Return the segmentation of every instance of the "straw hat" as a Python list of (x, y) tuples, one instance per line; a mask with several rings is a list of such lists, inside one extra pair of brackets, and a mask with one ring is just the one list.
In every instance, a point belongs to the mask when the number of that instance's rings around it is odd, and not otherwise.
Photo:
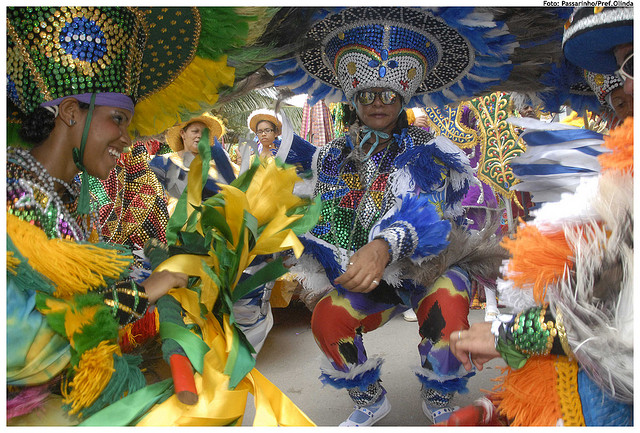
[(281, 133), (282, 129), (282, 124), (281, 122), (273, 111), (265, 109), (260, 109), (252, 112), (248, 118), (247, 123), (248, 127), (255, 133), (257, 134), (257, 124), (262, 121), (266, 121), (270, 122), (275, 125), (276, 129), (277, 129), (276, 134)]
[(167, 130), (165, 134), (166, 142), (173, 151), (177, 152), (184, 149), (184, 144), (181, 136), (180, 131), (185, 128), (190, 124), (197, 122), (200, 122), (206, 125), (210, 132), (209, 137), (211, 146), (214, 144), (214, 137), (219, 139), (225, 132), (223, 121), (219, 118), (207, 113), (204, 113), (185, 122), (178, 124)]

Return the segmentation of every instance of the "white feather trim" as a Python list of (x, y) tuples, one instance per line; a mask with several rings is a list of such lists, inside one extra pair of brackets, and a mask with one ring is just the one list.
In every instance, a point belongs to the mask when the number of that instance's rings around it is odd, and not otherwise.
[(560, 230), (562, 226), (567, 224), (571, 225), (583, 223), (598, 218), (598, 215), (592, 205), (598, 190), (598, 178), (594, 177), (582, 178), (574, 194), (564, 195), (559, 202), (544, 204), (540, 209), (533, 212), (535, 218), (533, 222), (542, 233)]
[(313, 197), (314, 189), (314, 181), (311, 179), (305, 179), (300, 182), (298, 182), (294, 185), (293, 194), (299, 197), (305, 198), (309, 198)]
[(504, 304), (510, 313), (515, 313), (537, 306), (533, 296), (533, 288), (517, 288), (511, 280), (504, 280), (499, 278), (497, 281), (497, 291), (500, 304)]
[(546, 122), (536, 119), (526, 117), (520, 118), (512, 117), (508, 117), (507, 121), (515, 126), (526, 129), (524, 133), (520, 135), (522, 136), (527, 133), (527, 130), (557, 130), (580, 129), (579, 127), (567, 124), (556, 122)]
[(369, 371), (374, 370), (382, 365), (383, 359), (379, 357), (369, 358), (362, 364), (358, 365), (352, 364), (348, 365), (349, 371), (347, 372), (336, 370), (327, 358), (321, 358), (320, 365), (320, 369), (322, 373), (327, 375), (330, 379), (340, 379), (353, 380), (356, 376)]
[(402, 169), (397, 170), (390, 174), (389, 178), (388, 183), (394, 196), (398, 197), (411, 192), (415, 191), (415, 182), (412, 177), (405, 165)]

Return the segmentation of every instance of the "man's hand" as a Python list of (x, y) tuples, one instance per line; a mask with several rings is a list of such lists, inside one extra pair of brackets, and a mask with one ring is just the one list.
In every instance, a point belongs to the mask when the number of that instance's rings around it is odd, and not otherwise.
[(334, 283), (339, 284), (349, 291), (367, 293), (376, 288), (380, 282), (385, 268), (389, 261), (388, 243), (382, 239), (374, 239), (359, 249), (352, 257), (345, 273), (334, 280)]

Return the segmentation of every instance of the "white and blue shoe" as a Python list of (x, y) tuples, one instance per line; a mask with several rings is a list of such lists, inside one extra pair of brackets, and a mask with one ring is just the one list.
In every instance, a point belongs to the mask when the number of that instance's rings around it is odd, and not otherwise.
[(423, 399), (422, 404), (422, 409), (426, 416), (430, 419), (433, 424), (439, 424), (447, 421), (453, 412), (461, 408), (459, 406), (455, 406), (433, 407), (429, 405)]
[(385, 394), (376, 402), (368, 406), (360, 407), (356, 406), (354, 411), (350, 415), (347, 420), (339, 425), (341, 427), (357, 427), (372, 426), (386, 416), (391, 411), (391, 406)]

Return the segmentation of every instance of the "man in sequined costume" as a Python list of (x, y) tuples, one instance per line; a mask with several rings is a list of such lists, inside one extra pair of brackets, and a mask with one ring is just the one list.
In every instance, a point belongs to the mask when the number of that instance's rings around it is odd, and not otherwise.
[[(308, 291), (329, 291), (314, 307), (311, 325), (314, 337), (329, 362), (322, 369), (321, 382), (347, 391), (355, 404), (355, 410), (341, 426), (372, 426), (390, 411), (390, 405), (380, 379), (382, 358), (367, 356), (363, 342), (363, 334), (378, 328), (408, 308), (413, 309), (418, 316), (420, 365), (415, 372), (422, 386), (423, 411), (434, 422), (441, 422), (455, 409), (449, 407), (454, 393), (465, 390), (469, 376), (449, 350), (448, 335), (454, 330), (468, 327), (470, 283), (466, 272), (455, 265), (430, 281), (416, 281), (407, 274), (407, 267), (439, 253), (445, 248), (450, 229), (463, 222), (461, 201), (468, 189), (472, 174), (467, 156), (447, 138), (434, 136), (420, 128), (408, 125), (404, 108), (424, 77), (419, 71), (428, 70), (424, 36), (406, 28), (398, 45), (409, 47), (419, 54), (410, 58), (401, 54), (389, 61), (393, 69), (371, 64), (369, 57), (357, 57), (358, 45), (372, 25), (349, 24), (345, 30), (351, 37), (336, 36), (327, 43), (326, 54), (342, 53), (334, 60), (336, 74), (346, 97), (356, 109), (358, 117), (348, 134), (320, 148), (313, 160), (313, 196), (322, 196), (323, 206), (320, 221), (303, 239), (305, 254), (292, 268)], [(384, 34), (378, 39), (369, 41), (373, 48), (383, 50)], [(416, 78), (406, 83), (407, 76)]]

